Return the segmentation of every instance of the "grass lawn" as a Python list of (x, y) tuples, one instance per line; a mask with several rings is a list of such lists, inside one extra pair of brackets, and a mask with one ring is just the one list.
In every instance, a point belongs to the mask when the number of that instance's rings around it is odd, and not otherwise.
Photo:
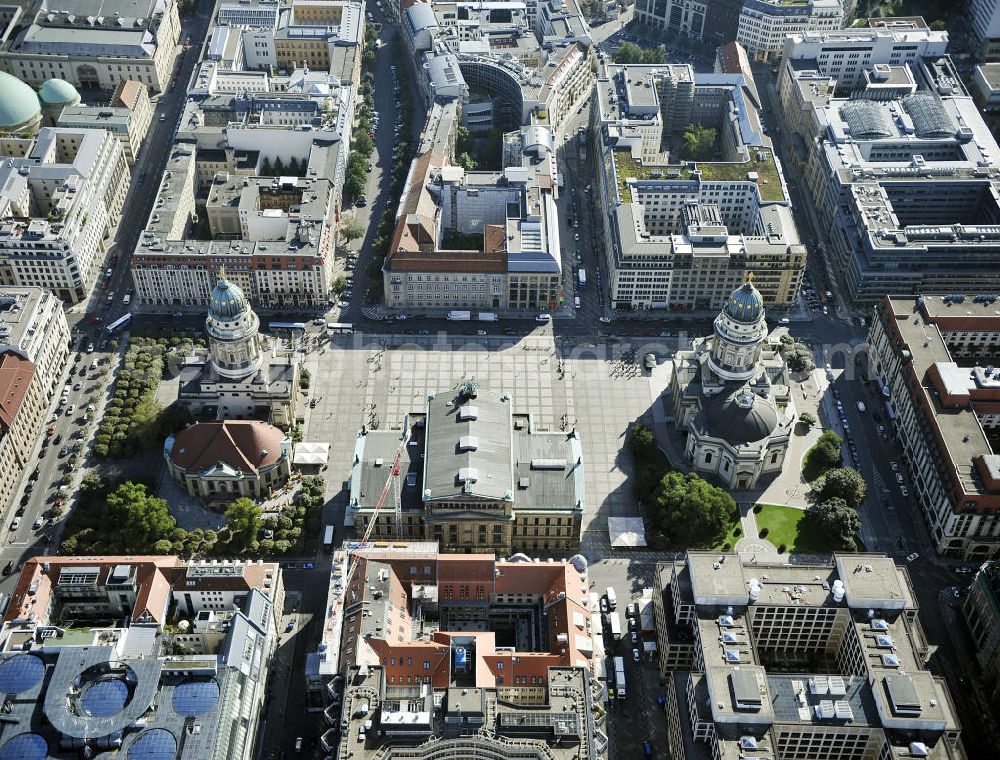
[[(704, 547), (705, 550), (712, 551), (733, 551), (738, 540), (743, 537), (741, 522), (738, 515), (735, 522), (731, 525), (724, 538), (712, 546)], [(738, 528), (741, 532), (739, 536), (734, 534)], [(722, 548), (728, 544), (728, 549)]]
[(806, 519), (807, 511), (779, 505), (763, 504), (760, 512), (755, 515), (758, 530), (769, 529), (765, 538), (779, 548), (784, 543), (788, 552), (817, 554), (831, 552), (832, 548), (824, 535), (812, 527), (812, 523)]

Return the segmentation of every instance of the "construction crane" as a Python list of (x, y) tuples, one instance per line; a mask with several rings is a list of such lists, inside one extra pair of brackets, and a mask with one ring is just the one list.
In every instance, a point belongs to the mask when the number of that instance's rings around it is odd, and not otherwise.
[[(396, 533), (398, 539), (403, 539), (401, 499), (402, 491), (400, 484), (402, 458), (411, 437), (411, 432), (407, 415), (403, 421), (403, 432), (391, 465), (388, 476), (382, 488), (371, 518), (357, 548), (366, 548), (376, 524), (378, 517), (385, 503), (391, 487), (394, 494), (394, 506)], [(349, 570), (344, 585), (345, 592), (349, 589), (353, 574), (358, 562), (354, 559)]]

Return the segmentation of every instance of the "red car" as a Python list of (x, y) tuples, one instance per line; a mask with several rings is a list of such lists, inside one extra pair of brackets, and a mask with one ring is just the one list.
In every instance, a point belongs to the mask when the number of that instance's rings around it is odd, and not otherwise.
[(47, 435), (50, 436), (54, 435), (56, 431), (56, 427), (54, 425), (49, 427), (47, 431)]

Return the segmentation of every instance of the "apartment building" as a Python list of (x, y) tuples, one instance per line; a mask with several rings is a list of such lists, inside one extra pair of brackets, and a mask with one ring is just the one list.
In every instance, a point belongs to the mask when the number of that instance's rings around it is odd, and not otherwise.
[(0, 68), (29, 84), (38, 85), (52, 78), (62, 79), (77, 87), (96, 88), (113, 91), (120, 82), (130, 80), (140, 81), (154, 92), (165, 92), (172, 77), (181, 29), (176, 1), (172, 0), (62, 0), (56, 8), (41, 2), (21, 6), (2, 6), (12, 11), (0, 16), (8, 23), (0, 35)]
[(0, 139), (0, 224), (0, 285), (45, 287), (67, 303), (76, 303), (86, 298), (95, 282), (107, 248), (120, 217), (128, 187), (128, 169), (121, 143), (105, 130), (51, 128), (45, 127), (34, 137)]
[(736, 39), (747, 51), (753, 60), (773, 62), (781, 55), (787, 34), (809, 30), (823, 31), (839, 29), (844, 23), (844, 9), (842, 0), (798, 0), (792, 3), (785, 0), (744, 0), (739, 17)]
[(409, 417), (408, 442), (402, 453), (398, 481), (393, 487), (399, 491), (400, 511), (385, 508), (376, 516), (375, 511), (401, 441), (400, 430), (362, 430), (357, 437), (346, 520), (360, 536), (366, 532), (372, 519), (377, 520), (372, 535), (378, 538), (435, 541), (445, 551), (575, 551), (579, 545), (583, 512), (586, 506), (581, 442), (576, 432), (542, 432), (534, 428), (530, 415), (513, 413), (509, 395), (480, 389), (469, 383), (456, 393), (443, 392), (428, 401), (426, 409)]
[(666, 683), (665, 706), (670, 756), (693, 758), (772, 758), (776, 760), (838, 760), (897, 757), (960, 758), (960, 728), (946, 684), (924, 668), (933, 649), (920, 627), (913, 590), (906, 570), (882, 554), (837, 554), (830, 563), (794, 564), (745, 563), (739, 555), (689, 552), (684, 559), (656, 566), (654, 602), (661, 676)]
[[(261, 309), (324, 309), (329, 307), (333, 277), (334, 247), (360, 75), (360, 41), (364, 34), (362, 4), (337, 0), (273, 5), (266, 3), (221, 6), (218, 30), (229, 30), (210, 45), (193, 78), (151, 213), (131, 261), (136, 300), (144, 306), (198, 310), (206, 308), (220, 268), (240, 287), (254, 307)], [(267, 50), (277, 51), (279, 38), (297, 39), (294, 30), (302, 28), (307, 42), (313, 29), (323, 29), (323, 59), (312, 60), (290, 53), (280, 66)], [(272, 9), (278, 14), (275, 29), (238, 23), (267, 24)], [(247, 47), (266, 37), (268, 50)]]
[[(719, 309), (752, 270), (755, 284), (768, 305), (791, 305), (798, 296), (806, 255), (791, 214), (780, 165), (762, 129), (749, 82), (742, 74), (701, 74), (684, 65), (608, 65), (597, 80), (595, 99), (598, 110), (601, 161), (597, 189), (601, 207), (609, 209), (603, 220), (613, 305), (619, 309)], [(675, 158), (685, 128), (693, 123), (718, 130), (717, 159), (710, 161), (686, 161)]]
[(996, 203), (1000, 149), (948, 58), (921, 59), (902, 67), (879, 63), (864, 72), (864, 86), (846, 95), (834, 95), (834, 78), (821, 73), (818, 86), (806, 82), (798, 89), (805, 115), (795, 121), (809, 150), (804, 173), (830, 257), (851, 299), (874, 302), (886, 294), (945, 294), (1000, 289), (1000, 206)]
[(940, 554), (979, 562), (1000, 557), (1000, 482), (995, 475), (1000, 459), (993, 449), (1000, 418), (997, 402), (1000, 379), (994, 369), (1000, 349), (1000, 318), (996, 315), (993, 295), (983, 297), (948, 297), (884, 298), (875, 311), (869, 334), (869, 377), (881, 388), (891, 429), (902, 446), (902, 459), (913, 494)]
[[(268, 685), (269, 665), (276, 649), (283, 602), (280, 567), (272, 563), (186, 563), (174, 556), (68, 557), (42, 556), (26, 561), (0, 630), (0, 678), (18, 698), (8, 704), (9, 721), (0, 742), (0, 752), (19, 758), (39, 757), (38, 748), (70, 746), (93, 755), (112, 748), (132, 757), (172, 757), (181, 760), (247, 760), (257, 755), (256, 739)], [(168, 635), (166, 625), (177, 623), (177, 628)]]
[(61, 301), (46, 289), (38, 287), (0, 287), (0, 352), (13, 352), (33, 363), (42, 393), (44, 407), (61, 384), (63, 369), (68, 355), (70, 343), (70, 332)]
[[(412, 758), (433, 758), (444, 752), (448, 755), (595, 760), (604, 756), (608, 740), (594, 724), (594, 638), (589, 626), (588, 593), (580, 584), (587, 572), (584, 560), (532, 562), (521, 554), (503, 562), (490, 554), (440, 555), (434, 543), (395, 542), (335, 553), (334, 573), (343, 583), (331, 583), (324, 631), (323, 664), (344, 679), (344, 693), (324, 710), (328, 731), (320, 738), (325, 751), (357, 757), (393, 756), (403, 750)], [(539, 635), (525, 635), (541, 626)]]
[(34, 464), (33, 450), (41, 435), (48, 404), (35, 364), (14, 351), (0, 352), (0, 508), (6, 508), (17, 487), (22, 474), (29, 466)]
[[(717, 34), (719, 40), (724, 39), (726, 28), (733, 35), (727, 38), (732, 39), (735, 35), (739, 10), (743, 0), (724, 0), (720, 2), (707, 2), (703, 0), (636, 0), (634, 13), (636, 21), (644, 25), (663, 29), (674, 35), (700, 41), (711, 35), (713, 40)], [(728, 23), (717, 31), (707, 19), (711, 19), (714, 5), (728, 6)]]

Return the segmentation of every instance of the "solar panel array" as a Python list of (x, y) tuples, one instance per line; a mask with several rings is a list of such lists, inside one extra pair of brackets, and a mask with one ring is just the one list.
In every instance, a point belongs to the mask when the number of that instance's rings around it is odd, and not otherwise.
[(139, 735), (129, 748), (127, 755), (128, 760), (174, 760), (177, 748), (177, 741), (171, 733), (164, 729), (157, 728), (148, 730)]
[(128, 688), (124, 681), (117, 679), (107, 679), (91, 684), (83, 693), (80, 700), (81, 707), (86, 714), (95, 717), (108, 717), (116, 714), (124, 708), (128, 697)]
[(12, 738), (0, 747), (0, 760), (45, 760), (48, 755), (48, 745), (46, 740), (43, 736), (33, 733), (22, 733)]
[(0, 665), (0, 693), (20, 693), (28, 690), (34, 686), (41, 680), (44, 673), (44, 662), (35, 655), (23, 654), (4, 660)]
[(172, 703), (174, 711), (183, 716), (188, 717), (198, 716), (207, 712), (213, 708), (218, 700), (220, 692), (219, 684), (211, 679), (190, 679), (181, 683), (173, 690)]

